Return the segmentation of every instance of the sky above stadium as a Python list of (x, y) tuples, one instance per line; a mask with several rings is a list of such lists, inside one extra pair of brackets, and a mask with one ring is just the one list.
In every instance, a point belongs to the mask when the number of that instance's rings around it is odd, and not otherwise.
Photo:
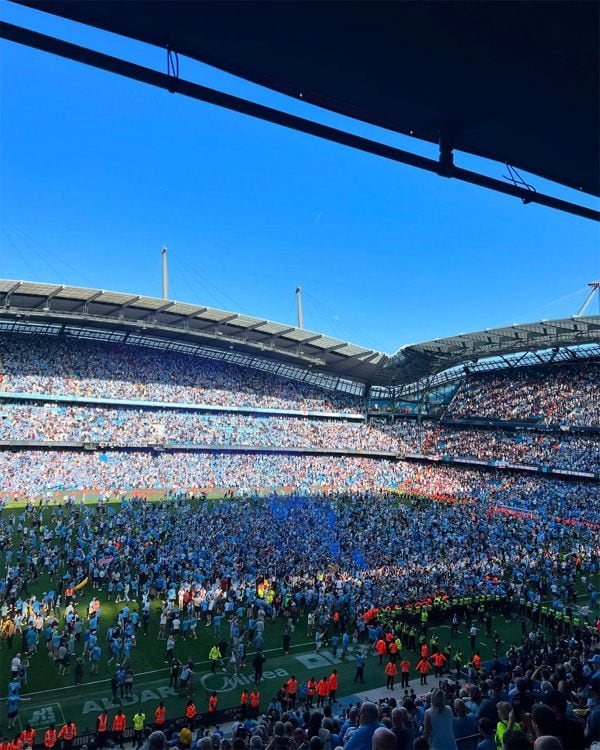
[[(483, 328), (574, 315), (585, 298), (587, 282), (600, 278), (600, 230), (595, 223), (400, 165), (0, 40), (0, 277), (85, 286), (156, 296), (161, 296), (160, 249), (166, 243), (170, 259), (170, 298), (296, 324), (295, 285), (304, 287), (304, 327), (391, 353), (404, 344)], [(437, 158), (436, 148), (310, 107), (184, 58), (179, 73), (186, 78)], [(158, 69), (167, 70), (164, 51), (0, 1), (1, 18)], [(537, 189), (597, 207), (590, 198), (531, 177)], [(504, 169), (458, 153), (456, 164), (500, 176)]]

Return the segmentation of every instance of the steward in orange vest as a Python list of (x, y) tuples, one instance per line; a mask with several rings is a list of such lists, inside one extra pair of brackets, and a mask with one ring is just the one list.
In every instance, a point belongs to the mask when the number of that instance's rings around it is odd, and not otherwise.
[(98, 733), (106, 733), (108, 726), (108, 717), (105, 709), (97, 718), (96, 723), (96, 729)]
[(31, 726), (28, 722), (25, 728), (21, 734), (21, 738), (23, 742), (27, 744), (31, 747), (33, 747), (37, 733)]
[(416, 667), (417, 671), (420, 673), (421, 679), (420, 685), (427, 685), (427, 675), (431, 668), (429, 661), (423, 657), (418, 663)]
[(329, 704), (333, 703), (337, 703), (336, 697), (336, 693), (338, 686), (338, 675), (337, 670), (334, 669), (328, 679), (328, 684)]
[(126, 717), (120, 708), (117, 713), (113, 719), (112, 728), (112, 732), (123, 732), (126, 727)]
[(397, 674), (397, 670), (396, 666), (394, 662), (390, 660), (386, 665), (384, 671), (386, 675), (387, 680), (386, 684), (386, 688), (392, 690), (394, 689), (394, 679)]
[(325, 699), (328, 695), (329, 691), (328, 678), (324, 676), (317, 684), (317, 708), (325, 705)]
[(448, 663), (446, 656), (442, 652), (437, 652), (431, 656), (435, 669), (435, 676), (438, 677), (442, 676), (444, 665)]
[(121, 749), (124, 750), (124, 732), (126, 725), (126, 718), (121, 709), (119, 709), (113, 719), (112, 727), (113, 739), (115, 745), (118, 743)]
[[(57, 733), (54, 724), (50, 724), (44, 735), (44, 745), (47, 750), (52, 750), (55, 746), (57, 742)], [(0, 750), (2, 750), (1, 744), (0, 746)]]
[(245, 689), (241, 692), (240, 700), (240, 704), (241, 718), (244, 719), (247, 717), (248, 709), (248, 699), (249, 695), (247, 690)]
[(186, 717), (189, 721), (193, 721), (195, 719), (197, 712), (194, 702), (191, 700), (189, 700), (186, 706), (185, 713)]
[(155, 728), (158, 730), (162, 730), (166, 722), (166, 711), (164, 701), (160, 701), (160, 702), (154, 713), (155, 717)]
[(249, 698), (250, 710), (251, 718), (255, 718), (258, 716), (260, 703), (260, 693), (255, 688), (250, 694)]
[(313, 698), (316, 692), (317, 688), (317, 684), (315, 678), (311, 677), (307, 682), (307, 694), (306, 703), (307, 707), (313, 707)]
[(106, 710), (104, 710), (98, 716), (96, 722), (96, 745), (99, 750), (105, 746), (108, 726), (108, 718)]
[(209, 718), (214, 716), (217, 712), (218, 702), (218, 697), (216, 692), (213, 692), (208, 699), (208, 718), (206, 722), (207, 727), (210, 727), (211, 723), (215, 723), (214, 719)]
[(387, 645), (383, 639), (379, 639), (375, 645), (375, 649), (379, 657), (379, 665), (381, 665), (383, 660), (384, 655), (387, 653)]
[(287, 706), (295, 709), (298, 686), (298, 682), (294, 674), (286, 683), (286, 689), (288, 696), (288, 700), (289, 706)]
[(67, 721), (59, 731), (58, 738), (63, 740), (65, 750), (70, 750), (74, 739), (77, 734), (77, 729), (75, 724), (71, 721)]

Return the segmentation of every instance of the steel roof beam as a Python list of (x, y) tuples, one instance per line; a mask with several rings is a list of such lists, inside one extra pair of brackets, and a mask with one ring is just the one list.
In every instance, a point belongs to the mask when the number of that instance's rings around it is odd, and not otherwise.
[(104, 290), (98, 290), (89, 296), (89, 297), (82, 301), (70, 310), (70, 312), (75, 312), (82, 308), (86, 308), (89, 303), (94, 301), (104, 293)]
[(175, 301), (168, 301), (163, 305), (155, 309), (151, 310), (145, 315), (140, 318), (139, 317), (139, 321), (143, 321), (156, 316), (161, 312), (163, 312), (167, 310), (174, 305), (175, 305)]
[(64, 290), (64, 286), (61, 285), (57, 287), (51, 292), (47, 295), (44, 298), (38, 305), (36, 305), (34, 309), (43, 308), (49, 307), (50, 300)]
[(10, 288), (5, 293), (4, 306), (7, 307), (10, 305), (10, 298), (13, 293), (14, 292), (21, 286), (22, 282), (18, 281)]
[(11, 41), (31, 47), (176, 93), (246, 115), (397, 162), (409, 165), (444, 177), (456, 179), (521, 199), (524, 204), (535, 203), (600, 222), (600, 211), (566, 201), (507, 182), (455, 166), (453, 162), (446, 159), (435, 160), (272, 108), (185, 80), (96, 51), (5, 22), (0, 22), (0, 36)]

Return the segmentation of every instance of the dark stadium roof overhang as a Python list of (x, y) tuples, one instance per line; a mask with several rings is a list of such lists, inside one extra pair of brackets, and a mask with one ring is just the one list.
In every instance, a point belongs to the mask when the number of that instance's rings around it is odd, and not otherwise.
[[(507, 357), (514, 354), (546, 351), (551, 349), (560, 350), (571, 347), (580, 347), (600, 343), (600, 316), (586, 316), (519, 324), (458, 335), (403, 347), (386, 362), (373, 377), (371, 384), (391, 386), (409, 384), (431, 378), (447, 370), (493, 358)], [(503, 365), (500, 358), (499, 366)]]
[(458, 366), (512, 354), (600, 344), (600, 316), (577, 317), (496, 328), (405, 346), (392, 356), (315, 332), (268, 320), (183, 302), (87, 288), (6, 280), (0, 280), (0, 321), (32, 321), (60, 326), (87, 329), (91, 332), (120, 332), (119, 342), (132, 343), (143, 337), (175, 346), (179, 342), (246, 353), (265, 360), (273, 360), (357, 383), (388, 387), (419, 383)]
[[(544, 201), (527, 187), (480, 175), (479, 182), (454, 166), (451, 153), (456, 150), (512, 166), (595, 196), (600, 196), (600, 157), (599, 4), (582, 0), (563, 2), (524, 0), (520, 2), (380, 2), (204, 2), (73, 0), (14, 0), (19, 3), (158, 46), (198, 60), (322, 108), (441, 146), (439, 162), (376, 143), (373, 153), (498, 190), (503, 187), (527, 201)], [(188, 95), (269, 119), (251, 103), (245, 110), (241, 99), (234, 107), (224, 94), (213, 95), (171, 77), (171, 83), (159, 82), (160, 73), (146, 77), (115, 58), (102, 61), (84, 48), (67, 49), (63, 43), (3, 23), (3, 36)], [(336, 141), (336, 136), (287, 118), (279, 123)], [(579, 206), (586, 216), (598, 219), (598, 212)], [(360, 148), (350, 137), (337, 141)], [(566, 205), (545, 203), (567, 211)]]

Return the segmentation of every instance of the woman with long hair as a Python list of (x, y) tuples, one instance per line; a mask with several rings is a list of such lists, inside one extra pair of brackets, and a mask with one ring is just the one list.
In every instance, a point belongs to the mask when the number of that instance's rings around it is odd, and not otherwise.
[(433, 689), (431, 697), (431, 707), (425, 712), (424, 729), (424, 737), (429, 743), (430, 750), (457, 750), (457, 746), (453, 731), (453, 714), (452, 710), (446, 703), (444, 691), (437, 689)]

